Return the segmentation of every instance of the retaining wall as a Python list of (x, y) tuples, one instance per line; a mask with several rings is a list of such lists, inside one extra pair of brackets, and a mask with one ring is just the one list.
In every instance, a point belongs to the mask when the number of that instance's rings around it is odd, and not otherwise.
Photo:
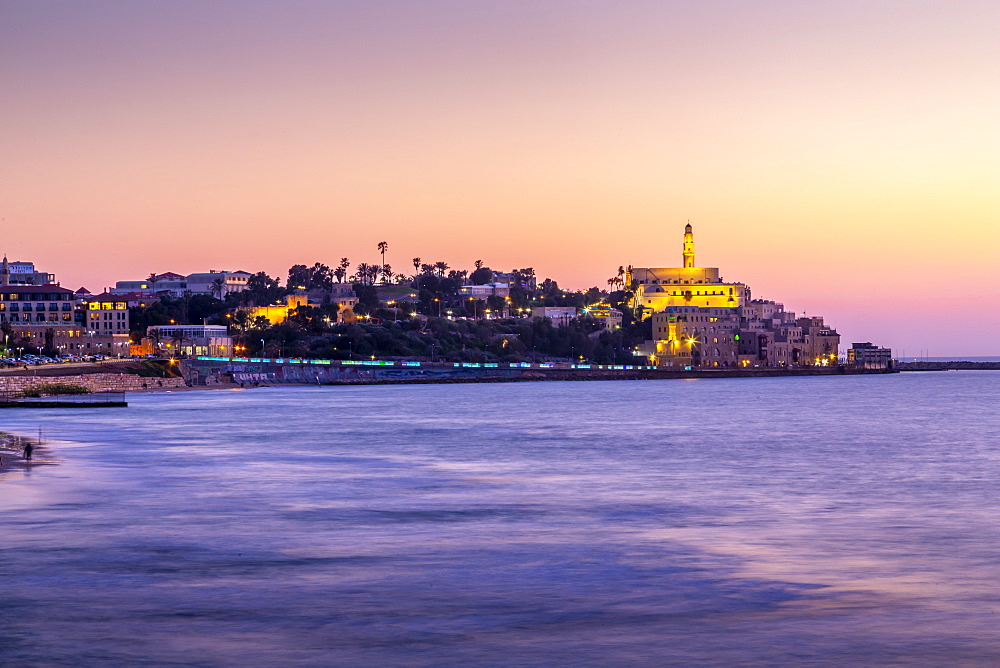
[(186, 384), (183, 378), (148, 378), (130, 374), (102, 373), (87, 374), (52, 377), (42, 376), (0, 376), (0, 393), (10, 393), (36, 386), (56, 383), (77, 385), (85, 387), (95, 392), (108, 391), (119, 391), (124, 392), (151, 389), (184, 387)]

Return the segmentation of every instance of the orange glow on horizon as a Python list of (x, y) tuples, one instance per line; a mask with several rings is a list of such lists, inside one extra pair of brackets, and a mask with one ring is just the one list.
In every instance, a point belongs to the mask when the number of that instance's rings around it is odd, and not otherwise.
[[(6, 8), (3, 35), (8, 55), (0, 251), (55, 274), (64, 286), (100, 292), (120, 280), (142, 280), (152, 273), (243, 269), (284, 277), (292, 263), (382, 262), (376, 243), (388, 241), (386, 260), (397, 273), (412, 273), (411, 257), (471, 270), (478, 259), (496, 270), (530, 267), (566, 288), (606, 287), (619, 265), (680, 267), (682, 226), (690, 219), (698, 242), (697, 266), (720, 267), (723, 279), (749, 284), (755, 297), (774, 299), (793, 311), (821, 314), (851, 342), (871, 340), (898, 350), (987, 355), (999, 352), (985, 334), (1000, 324), (993, 265), (1000, 240), (996, 117), (995, 34), (1000, 8), (992, 2), (962, 2), (957, 10), (903, 2), (859, 7), (790, 2), (732, 4), (636, 2), (568, 8), (557, 3), (398, 3), (388, 8), (347, 3), (253, 4), (221, 0), (211, 3), (86, 3), (82, 6), (17, 3)], [(947, 302), (951, 327), (967, 333), (966, 340), (940, 343), (931, 328), (914, 326)]]

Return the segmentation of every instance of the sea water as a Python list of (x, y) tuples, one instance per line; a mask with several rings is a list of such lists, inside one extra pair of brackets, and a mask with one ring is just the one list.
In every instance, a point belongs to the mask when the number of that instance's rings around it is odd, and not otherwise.
[(1000, 374), (983, 371), (835, 377), (282, 388), (132, 395), (128, 409), (3, 410), (0, 429), (44, 437), (52, 464), (0, 474), (0, 664), (393, 665), (715, 665), (1000, 664)]

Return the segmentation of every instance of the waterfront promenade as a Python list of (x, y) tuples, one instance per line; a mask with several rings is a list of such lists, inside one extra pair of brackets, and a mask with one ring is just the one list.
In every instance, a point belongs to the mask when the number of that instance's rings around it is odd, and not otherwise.
[(643, 365), (611, 365), (552, 363), (463, 363), (367, 360), (361, 361), (337, 361), (325, 360), (198, 357), (181, 361), (180, 367), (188, 384), (196, 386), (234, 383), (244, 385), (290, 384), (312, 384), (316, 385), (481, 382), (624, 380), (755, 377), (785, 377), (895, 373), (890, 370), (870, 370), (842, 366), (826, 367), (658, 367)]

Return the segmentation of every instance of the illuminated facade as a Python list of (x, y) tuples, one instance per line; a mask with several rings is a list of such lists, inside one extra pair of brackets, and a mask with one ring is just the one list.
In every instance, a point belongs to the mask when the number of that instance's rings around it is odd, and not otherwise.
[(74, 322), (73, 310), (75, 301), (73, 291), (54, 285), (12, 285), (0, 286), (0, 322), (9, 322), (12, 326), (48, 323), (70, 324)]
[(128, 335), (130, 327), (128, 305), (123, 296), (105, 293), (84, 299), (84, 325), (89, 333), (104, 335)]
[(892, 353), (891, 349), (878, 347), (869, 342), (853, 343), (851, 348), (847, 350), (847, 364), (857, 367), (868, 369), (891, 369), (893, 366)]
[(653, 338), (637, 351), (658, 366), (726, 367), (741, 366), (800, 366), (837, 364), (839, 335), (816, 317), (798, 317), (776, 302), (752, 299), (750, 288), (743, 283), (723, 281), (718, 268), (700, 268), (695, 266), (695, 249), (691, 224), (685, 227), (681, 268), (628, 268), (625, 280), (633, 295), (632, 306), (641, 319), (650, 321)]
[(594, 318), (603, 325), (605, 330), (612, 331), (620, 328), (623, 320), (623, 316), (622, 312), (612, 308), (608, 305), (604, 304), (597, 304), (583, 309), (583, 314)]
[(308, 305), (309, 301), (306, 295), (293, 294), (286, 296), (286, 304), (281, 304), (265, 306), (245, 307), (239, 310), (246, 312), (248, 317), (251, 321), (258, 317), (263, 317), (267, 319), (270, 325), (275, 325), (284, 322), (288, 317), (290, 312), (295, 310), (300, 306)]
[(193, 356), (197, 355), (220, 356), (231, 356), (233, 351), (232, 340), (226, 326), (216, 325), (161, 325), (147, 327), (147, 336), (153, 347), (170, 356), (177, 355)]

